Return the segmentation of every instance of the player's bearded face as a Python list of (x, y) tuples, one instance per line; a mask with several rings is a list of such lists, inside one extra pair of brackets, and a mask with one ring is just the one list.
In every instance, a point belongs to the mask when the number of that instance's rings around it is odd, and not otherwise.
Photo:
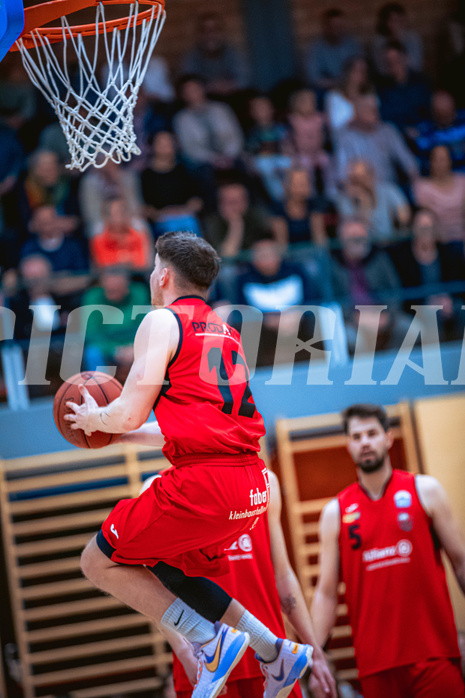
[(357, 465), (363, 472), (368, 473), (374, 472), (378, 470), (383, 466), (387, 452), (386, 448), (383, 453), (379, 455), (374, 454), (370, 454), (362, 455), (357, 463)]
[(356, 465), (365, 473), (370, 473), (375, 472), (381, 468), (384, 463), (391, 444), (390, 436), (384, 430), (379, 423), (377, 419), (363, 419), (353, 418), (350, 424), (348, 449)]

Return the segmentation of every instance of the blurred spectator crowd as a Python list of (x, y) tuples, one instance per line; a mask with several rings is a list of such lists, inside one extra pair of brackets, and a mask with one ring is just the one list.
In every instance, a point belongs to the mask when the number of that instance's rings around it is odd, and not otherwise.
[[(270, 364), (277, 355), (277, 332), (292, 335), (297, 322), (303, 338), (311, 336), (315, 322), (292, 312), (296, 305), (338, 303), (343, 317), (350, 352), (358, 341), (379, 349), (400, 347), (414, 313), (413, 305), (436, 304), (440, 339), (462, 339), (465, 290), (465, 17), (459, 12), (448, 22), (447, 64), (435, 81), (424, 71), (422, 39), (410, 24), (404, 6), (392, 1), (381, 8), (369, 48), (349, 33), (345, 12), (336, 8), (323, 12), (320, 35), (309, 46), (300, 74), (264, 94), (252, 88), (246, 58), (228, 41), (223, 19), (214, 12), (197, 17), (197, 41), (182, 59), (177, 76), (171, 76), (163, 56), (153, 56), (136, 106), (135, 125), (142, 154), (124, 166), (112, 163), (80, 173), (65, 168), (69, 160), (65, 139), (53, 112), (28, 80), (16, 54), (4, 59), (0, 86), (0, 262), (2, 269), (2, 302), (16, 313), (15, 338), (27, 344), (34, 320), (38, 332), (51, 333), (59, 354), (70, 313), (80, 306), (109, 305), (120, 311), (115, 325), (95, 312), (89, 317), (85, 355), (86, 368), (116, 362), (123, 377), (131, 361), (131, 343), (142, 314), (134, 317), (133, 306), (150, 307), (147, 279), (153, 263), (153, 243), (162, 233), (183, 228), (205, 237), (225, 260), (211, 299), (214, 305), (244, 305), (263, 313), (259, 364)], [(388, 305), (383, 313), (358, 312), (356, 306)]]

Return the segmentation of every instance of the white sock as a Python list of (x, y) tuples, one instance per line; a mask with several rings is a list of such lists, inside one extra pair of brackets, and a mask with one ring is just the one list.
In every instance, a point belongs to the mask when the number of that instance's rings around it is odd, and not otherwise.
[(201, 644), (205, 644), (214, 638), (216, 634), (214, 624), (204, 618), (180, 599), (178, 597), (165, 612), (161, 619), (161, 623), (167, 627), (179, 633), (191, 642), (196, 642)]
[(278, 655), (278, 651), (276, 647), (276, 643), (278, 639), (268, 628), (255, 617), (246, 610), (240, 620), (236, 627), (240, 631), (249, 633), (250, 637), (250, 645), (265, 662), (271, 662), (275, 660)]

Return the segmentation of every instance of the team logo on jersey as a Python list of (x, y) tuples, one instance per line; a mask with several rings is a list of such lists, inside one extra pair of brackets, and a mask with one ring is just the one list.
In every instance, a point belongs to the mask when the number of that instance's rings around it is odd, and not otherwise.
[(360, 511), (353, 511), (349, 513), (345, 513), (342, 518), (342, 522), (346, 524), (350, 524), (359, 519), (361, 515)]
[(346, 513), (350, 513), (356, 510), (359, 506), (359, 504), (358, 503), (354, 503), (346, 507), (345, 511)]
[(259, 505), (264, 504), (268, 501), (268, 485), (266, 482), (267, 490), (260, 492), (257, 486), (255, 493), (252, 488), (249, 493), (250, 501), (251, 506), (255, 506)]
[(119, 536), (117, 531), (113, 523), (112, 525), (111, 523), (110, 532), (114, 534), (117, 539), (119, 539)]
[(269, 482), (267, 476), (265, 476), (265, 485), (266, 489), (261, 492), (257, 486), (255, 489), (251, 488), (249, 492), (250, 504), (253, 508), (240, 511), (230, 511), (229, 520), (236, 520), (246, 518), (258, 517), (267, 510), (270, 498), (269, 493)]
[(253, 559), (253, 543), (251, 538), (249, 534), (243, 534), (232, 544), (230, 548), (224, 550), (228, 553), (228, 557), (230, 561), (234, 561), (248, 559)]
[(239, 548), (245, 552), (249, 552), (251, 551), (253, 546), (251, 537), (247, 534), (243, 534), (245, 535), (241, 535), (238, 541)]
[(409, 557), (411, 553), (413, 548), (412, 544), (409, 540), (404, 539), (400, 541), (399, 541), (397, 545), (397, 554), (402, 557)]
[(362, 554), (362, 558), (365, 563), (368, 563), (366, 569), (368, 571), (410, 562), (410, 558), (413, 548), (412, 543), (406, 539), (402, 539), (395, 545), (388, 546), (383, 548), (376, 548), (364, 551)]
[(394, 503), (397, 508), (407, 508), (411, 506), (412, 502), (412, 498), (411, 493), (405, 490), (399, 490), (394, 495)]
[(412, 530), (413, 526), (413, 520), (409, 513), (405, 512), (400, 512), (397, 517), (398, 524), (401, 530), (408, 532)]

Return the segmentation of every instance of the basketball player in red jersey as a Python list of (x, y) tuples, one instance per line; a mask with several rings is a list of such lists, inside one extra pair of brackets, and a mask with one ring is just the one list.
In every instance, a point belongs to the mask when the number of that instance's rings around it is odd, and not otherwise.
[(325, 643), (336, 619), (337, 591), (339, 579), (344, 580), (358, 668), (364, 698), (463, 698), (465, 694), (461, 671), (457, 635), (440, 552), (441, 546), (449, 558), (460, 588), (465, 594), (465, 544), (443, 488), (435, 478), (392, 469), (388, 452), (394, 440), (384, 408), (372, 405), (352, 405), (343, 414), (348, 449), (357, 467), (358, 481), (344, 490), (324, 508), (320, 525), (321, 551), (321, 571), (313, 602), (312, 615), (318, 640)]
[(150, 280), (153, 305), (158, 308), (143, 318), (134, 340), (134, 361), (120, 397), (100, 409), (82, 385), (83, 404), (70, 403), (72, 428), (82, 428), (88, 435), (98, 430), (110, 433), (125, 433), (142, 428), (153, 408), (165, 440), (163, 452), (173, 465), (138, 498), (120, 501), (82, 554), (82, 570), (93, 584), (164, 626), (199, 644), (199, 672), (193, 698), (216, 698), (249, 644), (255, 649), (266, 677), (264, 698), (285, 698), (310, 663), (311, 648), (279, 638), (217, 585), (197, 575), (219, 575), (229, 568), (224, 548), (257, 522), (268, 506), (269, 488), (266, 468), (257, 455), (264, 426), (248, 387), (248, 370), (239, 334), (221, 320), (206, 303), (208, 289), (219, 271), (219, 259), (212, 247), (189, 232), (168, 233), (157, 240), (154, 270)]
[[(243, 603), (274, 632), (281, 636), (284, 632), (281, 608), (302, 641), (314, 646), (313, 662), (315, 667), (319, 664), (326, 665), (323, 653), (315, 644), (315, 637), (310, 617), (301, 588), (289, 561), (281, 523), (281, 494), (278, 480), (274, 472), (269, 472), (270, 492), (270, 502), (267, 513), (249, 533), (242, 534), (226, 551), (230, 562), (230, 573), (221, 579), (222, 586), (235, 598)], [(250, 648), (230, 675), (226, 688), (227, 698), (260, 698), (263, 694), (263, 676)], [(197, 662), (192, 650), (192, 645), (176, 633), (165, 632), (167, 638), (175, 652), (173, 667), (174, 682), (177, 698), (190, 698), (196, 674)], [(156, 446), (163, 445), (163, 439), (158, 441), (156, 425), (152, 423), (152, 440), (146, 438), (143, 443)], [(302, 693), (297, 684), (290, 694), (290, 698), (302, 698)], [(331, 678), (331, 694), (336, 698), (335, 683)], [(151, 485), (155, 476), (144, 483), (143, 490)], [(122, 441), (138, 441), (130, 435)], [(317, 686), (316, 696), (321, 695), (321, 686)]]

